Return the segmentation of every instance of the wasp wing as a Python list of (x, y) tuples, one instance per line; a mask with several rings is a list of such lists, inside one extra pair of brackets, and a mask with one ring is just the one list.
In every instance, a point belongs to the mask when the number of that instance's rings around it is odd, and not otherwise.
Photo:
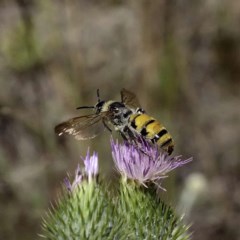
[(65, 135), (72, 135), (78, 140), (82, 140), (91, 139), (97, 136), (99, 133), (105, 129), (104, 125), (102, 121), (106, 116), (106, 112), (103, 112), (99, 114), (92, 114), (73, 118), (65, 122), (61, 123), (55, 127), (55, 131), (59, 136), (64, 134)]
[(121, 91), (121, 99), (123, 103), (130, 107), (135, 109), (140, 108), (140, 104), (138, 100), (138, 99), (135, 94), (123, 88)]

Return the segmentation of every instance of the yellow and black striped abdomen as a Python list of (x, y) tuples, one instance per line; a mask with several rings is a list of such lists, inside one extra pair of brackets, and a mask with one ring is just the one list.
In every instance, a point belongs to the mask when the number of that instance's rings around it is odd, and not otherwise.
[(130, 123), (132, 128), (138, 133), (145, 138), (151, 140), (151, 142), (155, 143), (160, 146), (163, 150), (167, 151), (170, 155), (172, 153), (174, 146), (174, 144), (171, 136), (164, 126), (158, 121), (155, 119), (146, 114), (132, 114), (130, 118)]

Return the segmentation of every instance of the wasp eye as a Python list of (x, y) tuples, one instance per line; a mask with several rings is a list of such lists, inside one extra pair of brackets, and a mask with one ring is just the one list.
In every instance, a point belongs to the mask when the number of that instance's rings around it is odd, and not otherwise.
[(113, 109), (114, 113), (119, 113), (119, 109), (117, 108), (115, 108)]

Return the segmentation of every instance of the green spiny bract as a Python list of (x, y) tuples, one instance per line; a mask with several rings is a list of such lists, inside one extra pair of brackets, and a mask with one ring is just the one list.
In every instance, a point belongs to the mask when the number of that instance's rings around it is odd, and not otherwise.
[(106, 196), (98, 184), (94, 181), (90, 182), (82, 182), (74, 191), (69, 194), (65, 193), (63, 197), (59, 199), (56, 207), (49, 212), (43, 222), (43, 237), (50, 240), (70, 240), (89, 239), (93, 240), (98, 239), (121, 239), (116, 237), (118, 228), (122, 225), (117, 225), (113, 212), (113, 208), (106, 197)]
[(181, 218), (176, 217), (171, 207), (168, 206), (149, 191), (148, 191), (141, 186), (135, 184), (134, 182), (130, 183), (122, 182), (120, 189), (120, 201), (118, 209), (119, 216), (125, 219), (124, 225), (122, 228), (124, 232), (129, 237), (126, 239), (148, 239), (155, 240), (153, 239), (162, 240), (186, 240), (191, 238), (187, 231), (189, 226), (184, 225)]

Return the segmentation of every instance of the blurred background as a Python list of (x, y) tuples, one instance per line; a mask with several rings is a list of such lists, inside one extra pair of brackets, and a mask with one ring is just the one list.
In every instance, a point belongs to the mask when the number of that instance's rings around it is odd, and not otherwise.
[(201, 0), (197, 1), (177, 0), (160, 0), (156, 1), (138, 0), (78, 0), (68, 1), (0, 0), (0, 7), (0, 216), (0, 239), (36, 239), (41, 230), (40, 223), (45, 211), (56, 198), (61, 188), (61, 184), (67, 173), (73, 174), (81, 155), (85, 156), (88, 147), (99, 152), (101, 173), (110, 181), (116, 180), (117, 174), (113, 169), (109, 140), (110, 135), (107, 131), (92, 141), (77, 141), (70, 137), (57, 137), (54, 132), (55, 125), (72, 117), (87, 113), (83, 110), (75, 110), (78, 106), (96, 104), (96, 89), (99, 88), (102, 99), (113, 99), (120, 100), (120, 91), (123, 87), (136, 93), (144, 109), (163, 123), (174, 137), (176, 145), (174, 154), (180, 154), (187, 158), (193, 155), (194, 161), (173, 173), (163, 185), (169, 190), (161, 195), (166, 202), (173, 205), (180, 214), (186, 213), (186, 223), (192, 223), (193, 240), (228, 239), (240, 239), (240, 161), (240, 41), (240, 2), (236, 0)]

